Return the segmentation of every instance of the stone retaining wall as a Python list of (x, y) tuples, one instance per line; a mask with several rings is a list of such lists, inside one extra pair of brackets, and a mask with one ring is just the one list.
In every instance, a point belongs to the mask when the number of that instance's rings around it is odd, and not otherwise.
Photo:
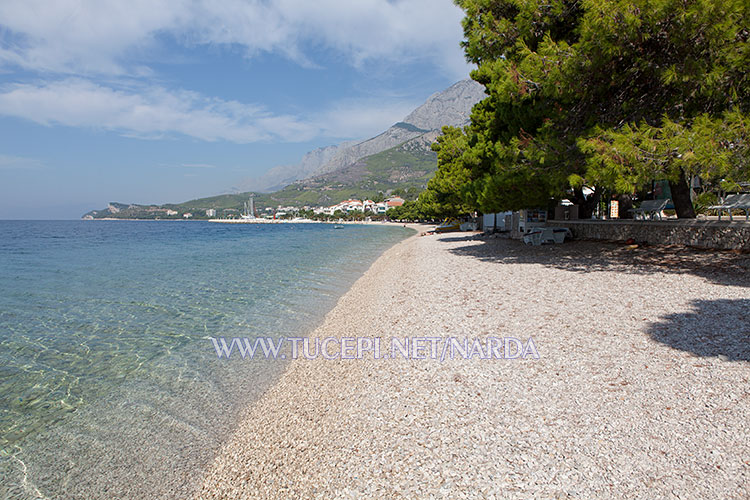
[(701, 248), (750, 251), (750, 223), (742, 221), (690, 220), (664, 220), (660, 221), (628, 220), (586, 220), (564, 221), (553, 220), (548, 222), (548, 226), (568, 227), (577, 239), (624, 241), (631, 238), (640, 243), (667, 245), (683, 245)]

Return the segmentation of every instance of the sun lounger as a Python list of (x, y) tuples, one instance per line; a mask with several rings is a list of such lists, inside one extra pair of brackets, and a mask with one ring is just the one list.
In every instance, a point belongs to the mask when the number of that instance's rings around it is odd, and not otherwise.
[(630, 209), (629, 211), (634, 213), (634, 215), (637, 219), (639, 213), (645, 221), (647, 216), (652, 220), (656, 218), (661, 219), (661, 213), (667, 206), (670, 200), (671, 199), (661, 199), (657, 200), (644, 200), (639, 207)]
[(526, 245), (540, 246), (542, 243), (542, 233), (541, 229), (534, 229), (528, 233), (523, 236), (523, 240)]
[(554, 243), (560, 244), (564, 242), (567, 237), (572, 238), (572, 234), (569, 228), (552, 228)]
[(524, 244), (538, 246), (544, 244), (556, 244), (563, 243), (566, 237), (571, 235), (570, 229), (564, 228), (538, 227), (533, 229), (523, 237)]
[(722, 204), (708, 207), (710, 209), (718, 210), (718, 219), (721, 221), (722, 211), (726, 210), (728, 212), (730, 220), (733, 220), (732, 213), (733, 210), (743, 210), (746, 217), (746, 221), (748, 220), (750, 208), (750, 194), (736, 194), (727, 196)]

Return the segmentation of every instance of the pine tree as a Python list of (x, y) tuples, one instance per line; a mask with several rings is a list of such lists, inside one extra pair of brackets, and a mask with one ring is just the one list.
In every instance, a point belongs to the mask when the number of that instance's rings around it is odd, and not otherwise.
[[(439, 205), (446, 200), (453, 206), (489, 212), (547, 205), (550, 199), (567, 197), (584, 206), (584, 216), (603, 189), (613, 194), (632, 194), (657, 179), (669, 180), (678, 217), (694, 216), (687, 182), (694, 176), (725, 186), (748, 179), (748, 93), (750, 89), (750, 33), (745, 25), (750, 17), (750, 4), (745, 0), (640, 0), (534, 1), (456, 0), (465, 13), (463, 46), (468, 60), (478, 65), (471, 77), (485, 86), (488, 97), (473, 109), (471, 124), (464, 130), (448, 129), (436, 145), (440, 169), (426, 196)], [(582, 186), (594, 187), (596, 195), (584, 200)]]

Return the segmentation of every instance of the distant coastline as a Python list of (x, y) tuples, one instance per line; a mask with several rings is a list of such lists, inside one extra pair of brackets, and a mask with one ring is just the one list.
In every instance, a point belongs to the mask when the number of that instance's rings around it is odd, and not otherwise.
[(279, 219), (264, 219), (260, 218), (254, 219), (150, 219), (128, 218), (91, 218), (89, 219), (74, 219), (72, 220), (93, 221), (127, 221), (150, 222), (205, 222), (231, 224), (321, 224), (336, 225), (340, 224), (349, 225), (362, 225), (410, 227), (414, 228), (423, 226), (418, 224), (408, 223), (407, 224), (391, 221), (326, 221), (306, 219), (297, 220)]

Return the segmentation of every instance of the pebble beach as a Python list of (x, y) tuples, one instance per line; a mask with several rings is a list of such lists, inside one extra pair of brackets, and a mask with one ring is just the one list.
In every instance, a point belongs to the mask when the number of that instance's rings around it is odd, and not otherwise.
[(616, 244), (580, 241), (532, 248), (510, 239), (481, 239), (462, 233), (411, 237), (387, 250), (336, 304), (310, 338), (379, 337), (387, 345), (393, 337), (532, 338), (540, 356), (521, 359), (373, 359), (298, 359), (290, 363), (278, 382), (241, 416), (240, 423), (198, 483), (195, 498), (557, 498), (749, 498), (750, 490), (750, 255), (701, 251), (677, 247), (628, 247)]

